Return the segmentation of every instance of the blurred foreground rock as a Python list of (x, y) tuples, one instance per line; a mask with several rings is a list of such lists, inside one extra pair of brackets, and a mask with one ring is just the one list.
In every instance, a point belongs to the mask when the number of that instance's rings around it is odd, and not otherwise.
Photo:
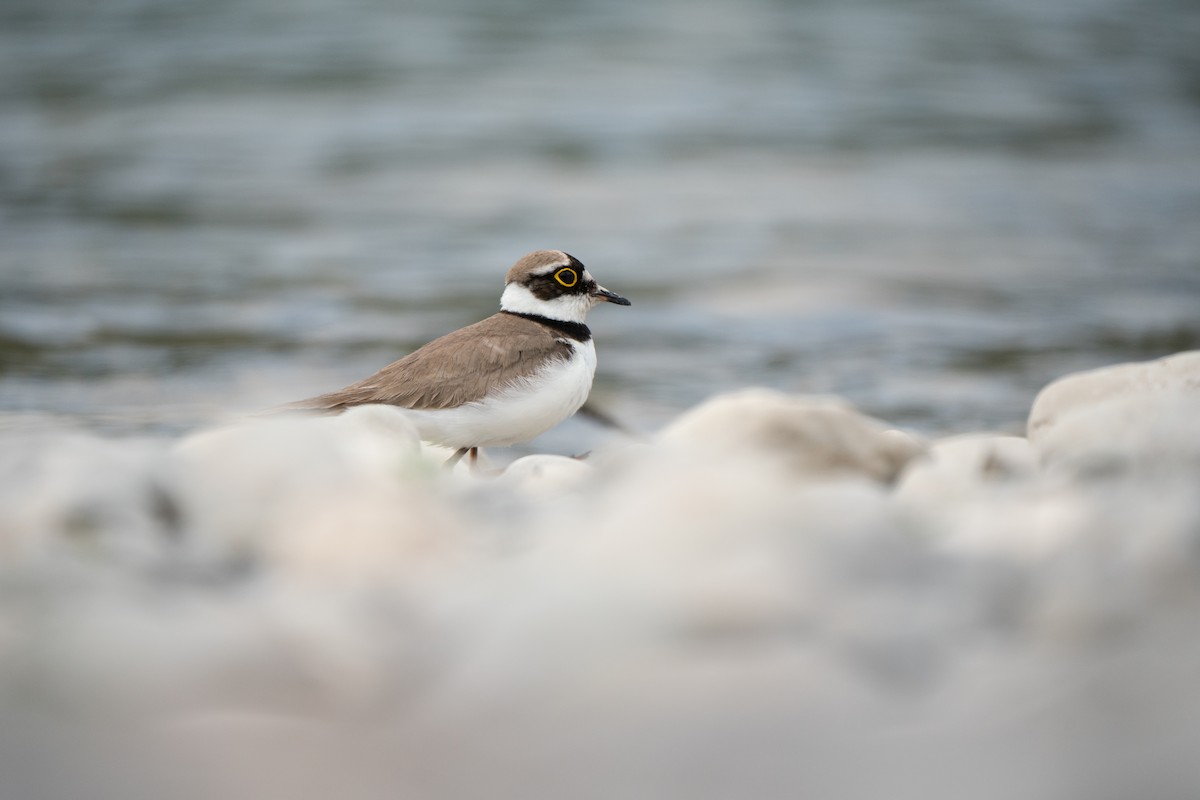
[(1035, 398), (1028, 420), (1028, 437), (1036, 443), (1049, 436), (1058, 425), (1073, 415), (1097, 406), (1118, 403), (1133, 410), (1140, 404), (1152, 405), (1162, 398), (1189, 399), (1200, 406), (1200, 351), (1190, 351), (1147, 362), (1120, 364), (1065, 376), (1045, 387)]
[(1200, 474), (1199, 353), (1065, 377), (1038, 395), (1026, 438), (982, 433), (924, 442), (830, 400), (751, 390), (715, 398), (682, 416), (650, 443), (617, 447), (582, 460), (546, 455), (519, 458), (498, 476), (441, 470), (442, 453), (420, 447), (402, 411), (365, 407), (338, 418), (252, 421), (171, 442), (128, 442), (80, 436), (5, 436), (0, 451), (0, 794), (13, 797), (208, 798), (709, 797), (938, 798), (1189, 797), (1200, 784), (1200, 700), (1193, 688), (1200, 649)]
[(751, 389), (717, 397), (684, 414), (660, 434), (660, 444), (683, 446), (700, 454), (718, 458), (727, 455), (751, 454), (774, 460), (781, 467), (798, 476), (832, 478), (860, 475), (882, 482), (891, 482), (908, 461), (923, 450), (921, 443), (911, 435), (888, 429), (881, 423), (862, 415), (835, 398), (799, 397), (762, 389)]

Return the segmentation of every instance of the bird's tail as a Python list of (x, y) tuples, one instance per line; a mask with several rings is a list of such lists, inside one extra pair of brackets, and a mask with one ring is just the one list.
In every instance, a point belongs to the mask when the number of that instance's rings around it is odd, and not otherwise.
[(257, 412), (253, 416), (268, 416), (285, 414), (300, 415), (333, 415), (343, 412), (347, 406), (330, 395), (322, 395), (274, 406)]

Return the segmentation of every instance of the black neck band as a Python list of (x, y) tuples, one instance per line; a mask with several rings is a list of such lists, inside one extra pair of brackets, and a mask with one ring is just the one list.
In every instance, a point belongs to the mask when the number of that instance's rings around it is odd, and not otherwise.
[(572, 322), (558, 320), (535, 314), (516, 312), (502, 309), (502, 313), (508, 314), (529, 320), (554, 330), (576, 341), (585, 342), (591, 340), (591, 331), (584, 323)]

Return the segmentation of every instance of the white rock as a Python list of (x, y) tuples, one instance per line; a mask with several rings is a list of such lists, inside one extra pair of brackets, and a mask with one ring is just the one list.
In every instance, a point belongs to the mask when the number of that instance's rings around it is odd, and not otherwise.
[(893, 480), (907, 462), (923, 450), (922, 443), (908, 434), (889, 429), (882, 423), (859, 413), (837, 399), (789, 395), (765, 389), (749, 389), (716, 397), (687, 412), (664, 430), (657, 439), (661, 444), (705, 451), (711, 454), (753, 455), (774, 460), (791, 473), (807, 477), (836, 477), (859, 475), (885, 482)]
[(909, 462), (897, 483), (896, 496), (907, 502), (934, 504), (977, 493), (982, 487), (1030, 477), (1037, 471), (1037, 454), (1024, 437), (984, 434), (970, 434), (934, 441), (926, 454)]
[(385, 405), (369, 405), (350, 409), (340, 414), (328, 416), (278, 415), (250, 418), (231, 425), (201, 431), (183, 438), (175, 448), (178, 453), (199, 455), (207, 451), (223, 451), (228, 455), (239, 449), (238, 443), (268, 445), (271, 452), (285, 454), (290, 442), (311, 443), (321, 439), (378, 466), (406, 461), (420, 451), (420, 441), (415, 427), (401, 409)]
[(376, 453), (366, 457), (394, 460), (397, 456), (404, 457), (420, 453), (421, 445), (418, 430), (401, 408), (385, 405), (368, 405), (351, 408), (338, 415), (324, 418), (343, 428), (349, 433), (355, 435), (361, 448), (376, 447)]
[(541, 496), (550, 497), (575, 490), (587, 481), (594, 471), (590, 465), (578, 459), (548, 454), (538, 454), (519, 458), (508, 466), (498, 480), (499, 484), (507, 486), (527, 496)]
[(1079, 477), (1102, 477), (1128, 473), (1167, 479), (1200, 475), (1200, 394), (1185, 388), (1157, 390), (1143, 394), (1120, 393), (1107, 400), (1087, 404), (1063, 414), (1050, 426), (1042, 426), (1036, 445), (1045, 464), (1068, 470)]
[(1032, 406), (1027, 425), (1028, 436), (1034, 444), (1039, 444), (1065, 417), (1094, 405), (1120, 398), (1128, 398), (1129, 402), (1125, 407), (1134, 415), (1139, 398), (1151, 401), (1156, 395), (1177, 394), (1182, 397), (1191, 396), (1200, 410), (1200, 351), (1187, 351), (1153, 361), (1120, 364), (1065, 376), (1049, 384), (1039, 392)]
[(912, 527), (937, 541), (940, 548), (974, 557), (996, 555), (1026, 559), (1036, 559), (1063, 546), (1083, 528), (1086, 510), (1074, 494), (1044, 484), (1035, 449), (1022, 437), (981, 434), (970, 434), (933, 441), (927, 454), (910, 462), (898, 481), (893, 496), (898, 505), (912, 515)]
[(70, 553), (87, 558), (139, 560), (159, 554), (175, 534), (176, 512), (162, 483), (163, 447), (151, 441), (108, 441), (88, 435), (71, 433), (55, 435), (6, 435), (0, 446), (0, 561), (22, 561)]
[[(636, 457), (596, 469), (586, 495), (567, 503), (531, 503), (537, 512), (521, 519), (532, 530), (499, 584), (476, 581), (478, 611), (467, 625), (486, 625), (470, 638), (480, 648), (469, 658), (470, 681), (483, 685), (537, 675), (555, 676), (608, 660), (614, 652), (637, 651), (645, 642), (690, 639), (720, 641), (782, 636), (839, 607), (828, 598), (828, 557), (842, 547), (888, 533), (892, 511), (884, 488), (855, 476), (797, 487), (794, 476), (758, 455), (729, 454), (718, 457), (681, 448), (651, 448)], [(539, 654), (534, 664), (527, 654)]]
[(191, 537), (200, 548), (213, 547), (228, 554), (260, 557), (297, 570), (370, 576), (404, 567), (410, 559), (441, 552), (454, 540), (448, 506), (440, 502), (436, 486), (436, 468), (421, 458), (415, 432), (400, 411), (387, 407), (371, 407), (334, 417), (272, 417), (198, 434), (182, 441), (173, 454), (175, 482)]
[(1200, 351), (1191, 351), (1148, 362), (1121, 364), (1066, 376), (1044, 387), (1035, 400), (1028, 421), (1029, 436), (1043, 462), (1079, 477), (1094, 477), (1130, 472), (1175, 476), (1200, 469)]
[[(337, 418), (270, 420), (195, 436), (170, 454), (184, 543), (194, 537), (222, 554), (243, 552), (266, 567), (245, 580), (199, 582), (117, 572), (100, 587), (0, 580), (0, 712), (19, 712), (0, 733), (37, 734), (0, 765), (6, 785), (39, 787), (43, 769), (93, 797), (172, 796), (170, 791), (130, 791), (147, 774), (204, 797), (451, 796), (616, 796), (721, 797), (734, 785), (753, 797), (786, 796), (795, 785), (830, 787), (825, 796), (952, 798), (1185, 796), (1197, 782), (1193, 743), (1200, 740), (1200, 700), (1194, 690), (1200, 618), (1200, 513), (1194, 473), (1179, 469), (1195, 451), (1194, 393), (1180, 389), (1086, 403), (1057, 419), (1033, 445), (1013, 437), (970, 436), (936, 442), (925, 460), (911, 458), (919, 445), (838, 403), (755, 391), (717, 399), (681, 418), (657, 442), (580, 464), (544, 455), (518, 460), (501, 479), (464, 484), (417, 452), (401, 412), (369, 408)], [(121, 442), (12, 448), (0, 441), (0, 541), (27, 501), (36, 512), (19, 529), (41, 543), (60, 508), (110, 500), (134, 510), (98, 530), (140, 533), (143, 477), (156, 477), (156, 455)], [(1153, 481), (1121, 468), (1089, 482), (1061, 465), (1104, 463), (1106, 449), (1122, 464), (1163, 465)], [(508, 503), (506, 480), (534, 494)], [(907, 462), (895, 489), (880, 484)], [(1123, 709), (1122, 726), (1108, 725), (1111, 707)], [(549, 751), (555, 769), (531, 770)]]

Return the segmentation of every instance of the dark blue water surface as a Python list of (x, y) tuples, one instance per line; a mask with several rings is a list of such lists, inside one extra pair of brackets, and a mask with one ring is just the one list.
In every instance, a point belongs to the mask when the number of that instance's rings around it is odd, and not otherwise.
[[(63, 423), (113, 433), (171, 433), (341, 385), (494, 308), (505, 268), (527, 250), (566, 248), (635, 305), (592, 314), (601, 360), (593, 398), (632, 425), (649, 430), (712, 393), (751, 384), (842, 395), (868, 412), (926, 433), (1019, 426), (1038, 387), (1066, 371), (1200, 347), (1200, 4), (1187, 0), (854, 0), (850, 2), (659, 2), (220, 0), (5, 0), (0, 14), (0, 426)], [(582, 450), (596, 434), (586, 422), (571, 422), (532, 447)]]

